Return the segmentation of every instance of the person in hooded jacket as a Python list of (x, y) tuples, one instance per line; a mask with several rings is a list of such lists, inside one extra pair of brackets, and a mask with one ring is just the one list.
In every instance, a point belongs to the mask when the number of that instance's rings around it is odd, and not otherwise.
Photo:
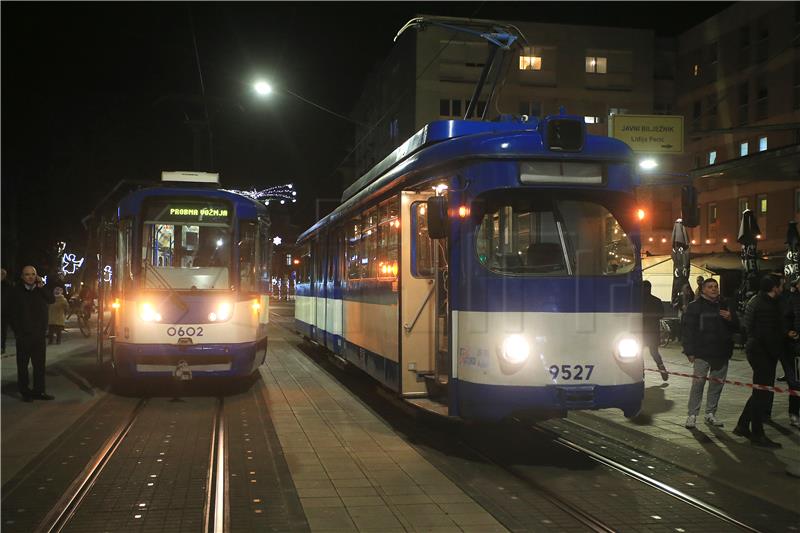
[(647, 346), (653, 359), (659, 370), (663, 381), (667, 381), (669, 376), (659, 352), (660, 320), (664, 314), (662, 301), (657, 297), (651, 294), (652, 286), (650, 281), (645, 280), (642, 284), (643, 338), (645, 346)]
[[(759, 291), (747, 304), (745, 312), (744, 323), (747, 333), (746, 351), (748, 362), (753, 370), (753, 384), (774, 386), (776, 370), (776, 366), (781, 357), (785, 347), (783, 321), (779, 299), (781, 288), (778, 282), (771, 276), (767, 275), (760, 280)], [(764, 432), (763, 423), (770, 392), (754, 388), (733, 431), (736, 435), (749, 438), (752, 444), (770, 448), (780, 448), (781, 444), (768, 439)]]
[(61, 344), (61, 339), (65, 324), (65, 318), (66, 314), (69, 310), (69, 304), (66, 298), (62, 287), (57, 286), (53, 289), (54, 303), (48, 305), (48, 344)]
[(712, 426), (720, 427), (724, 425), (716, 416), (719, 400), (727, 374), (728, 364), (733, 352), (733, 334), (739, 330), (739, 321), (734, 309), (726, 300), (720, 298), (718, 282), (712, 278), (702, 281), (700, 298), (690, 303), (683, 317), (682, 335), (683, 351), (693, 366), (694, 379), (691, 387), (688, 404), (688, 416), (684, 427), (696, 428), (696, 419), (699, 413), (707, 375), (711, 377), (707, 398), (704, 418), (706, 423)]

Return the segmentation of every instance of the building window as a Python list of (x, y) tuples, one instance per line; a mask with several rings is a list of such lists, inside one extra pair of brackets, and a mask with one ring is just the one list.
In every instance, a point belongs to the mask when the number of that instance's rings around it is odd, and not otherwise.
[(767, 204), (767, 194), (757, 195), (757, 201), (758, 215), (761, 216), (766, 214), (768, 205)]
[(800, 213), (800, 188), (796, 189), (795, 190), (795, 196), (794, 194), (795, 202), (795, 213)]
[(600, 124), (601, 122), (601, 118), (597, 116), (585, 116), (584, 119), (586, 124)]
[(718, 107), (716, 94), (712, 94), (707, 97), (707, 103), (708, 127), (710, 129), (714, 129), (717, 125), (717, 107)]
[(452, 99), (451, 102), (451, 112), (452, 116), (457, 117), (462, 117), (462, 103), (461, 99)]
[(766, 80), (764, 78), (760, 78), (758, 82), (757, 95), (757, 113), (756, 120), (765, 120), (768, 116), (768, 88)]
[(654, 114), (661, 115), (668, 115), (672, 114), (672, 108), (670, 103), (654, 103)]
[(700, 75), (700, 65), (698, 64), (694, 64), (692, 67), (692, 76), (697, 77), (701, 76)]
[(702, 103), (699, 99), (693, 103), (692, 124), (692, 130), (699, 130), (701, 127)]
[(534, 116), (536, 117), (541, 116), (542, 112), (541, 102), (537, 101), (532, 101), (528, 102), (520, 102), (519, 109), (520, 115)]
[(587, 73), (607, 74), (607, 57), (591, 56), (586, 56), (585, 60), (586, 70)]
[(739, 124), (746, 124), (748, 121), (749, 89), (748, 82), (744, 82), (739, 85), (738, 95), (739, 93)]
[(399, 138), (399, 120), (396, 118), (389, 123), (389, 135), (392, 140)]
[(741, 217), (741, 215), (745, 210), (749, 209), (749, 198), (745, 197), (742, 197), (738, 199), (738, 205), (740, 217)]
[(760, 137), (759, 140), (759, 151), (766, 151), (768, 148), (768, 140), (766, 136), (764, 137)]
[(608, 116), (619, 115), (623, 115), (628, 114), (629, 110), (626, 108), (609, 108)]
[(717, 208), (717, 203), (708, 203), (708, 225), (712, 225), (716, 223), (718, 219)]
[(439, 115), (442, 116), (450, 116), (450, 100), (448, 99), (440, 99), (440, 108)]
[(708, 153), (708, 165), (712, 165), (716, 164), (717, 152), (713, 150)]
[(484, 101), (478, 101), (477, 106), (477, 114), (478, 118), (483, 116), (486, 109), (486, 102)]
[(519, 59), (519, 70), (534, 70), (538, 71), (542, 69), (542, 63), (541, 50), (537, 55), (537, 50), (533, 47), (528, 47), (524, 47)]
[(760, 63), (766, 62), (769, 54), (769, 26), (767, 17), (761, 17), (758, 22), (757, 31), (757, 61)]
[(745, 141), (746, 142), (741, 142), (739, 146), (740, 156), (743, 157), (747, 156), (749, 151), (749, 143)]
[[(800, 61), (796, 61), (794, 64), (793, 81), (793, 109), (796, 110), (800, 109)], [(800, 41), (800, 36), (798, 36), (798, 41)], [(800, 5), (797, 9), (800, 11)]]

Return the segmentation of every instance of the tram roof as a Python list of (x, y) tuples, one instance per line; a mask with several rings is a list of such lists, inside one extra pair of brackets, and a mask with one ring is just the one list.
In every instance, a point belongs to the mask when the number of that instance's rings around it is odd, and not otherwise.
[(584, 134), (585, 143), (580, 151), (551, 151), (545, 145), (542, 138), (543, 129), (550, 121), (558, 119), (579, 121), (584, 129), (583, 117), (563, 115), (556, 115), (524, 122), (517, 117), (511, 117), (498, 121), (456, 120), (442, 120), (429, 123), (402, 144), (344, 191), (340, 206), (300, 235), (297, 242), (301, 242), (358, 205), (363, 200), (387, 186), (396, 178), (403, 174), (430, 168), (456, 160), (488, 158), (545, 158), (549, 159), (582, 158), (593, 160), (617, 161), (631, 159), (633, 152), (624, 142), (609, 137)]
[(176, 196), (185, 197), (194, 197), (229, 201), (234, 205), (236, 216), (242, 218), (256, 218), (260, 215), (266, 215), (267, 211), (263, 203), (243, 195), (209, 186), (181, 186), (171, 183), (167, 185), (160, 185), (137, 190), (127, 195), (120, 201), (118, 214), (120, 218), (127, 216), (138, 216), (143, 201), (147, 198)]

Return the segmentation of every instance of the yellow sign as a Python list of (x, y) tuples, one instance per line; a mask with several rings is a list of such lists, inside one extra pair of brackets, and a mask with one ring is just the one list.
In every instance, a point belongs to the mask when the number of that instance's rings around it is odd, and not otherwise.
[(187, 216), (214, 217), (228, 217), (228, 209), (204, 208), (170, 208), (170, 215)]
[(680, 115), (624, 115), (612, 115), (609, 120), (609, 136), (622, 141), (629, 145), (633, 151), (647, 153), (683, 153), (683, 125), (684, 117)]

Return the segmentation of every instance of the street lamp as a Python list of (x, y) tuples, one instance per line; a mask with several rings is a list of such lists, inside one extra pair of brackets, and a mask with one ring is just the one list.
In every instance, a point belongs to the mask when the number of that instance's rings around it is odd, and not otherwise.
[(651, 170), (657, 167), (658, 165), (657, 161), (656, 160), (651, 158), (648, 158), (641, 161), (640, 161), (639, 165), (641, 169), (646, 170)]
[(254, 89), (259, 96), (266, 96), (272, 93), (272, 86), (267, 82), (263, 80), (258, 80), (254, 85)]

